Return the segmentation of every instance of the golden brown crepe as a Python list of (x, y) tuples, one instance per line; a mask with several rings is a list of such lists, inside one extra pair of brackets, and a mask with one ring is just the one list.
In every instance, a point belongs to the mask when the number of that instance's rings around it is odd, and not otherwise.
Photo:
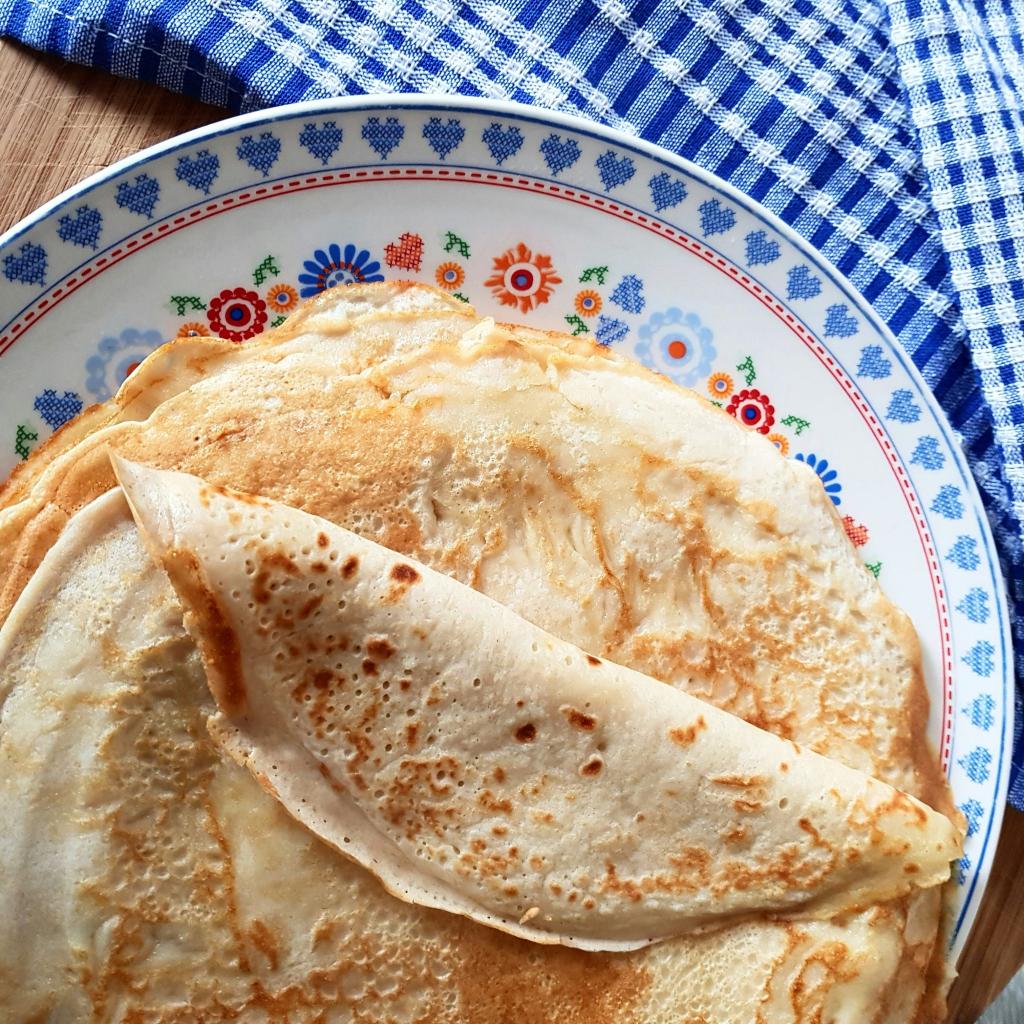
[[(950, 805), (943, 780), (924, 740), (926, 703), (914, 630), (860, 564), (816, 478), (692, 394), (585, 342), (479, 322), (471, 309), (421, 287), (393, 284), (328, 292), (275, 331), (244, 347), (194, 340), (173, 344), (146, 362), (116, 399), (52, 440), (9, 484), (0, 498), (0, 565), (9, 607), (76, 511), (113, 485), (106, 450), (289, 502), (396, 549), (471, 585), (565, 641), (688, 690), (772, 732), (893, 784), (945, 811)], [(137, 779), (182, 778), (181, 758), (200, 757), (191, 790), (202, 809), (191, 832), (164, 812), (145, 822), (145, 845), (135, 835), (141, 812), (111, 780), (115, 762), (104, 753), (91, 764), (107, 810), (97, 816), (106, 862), (140, 855), (154, 858), (153, 893), (114, 900), (109, 876), (98, 877), (89, 894), (125, 944), (93, 948), (90, 971), (128, 1007), (174, 1020), (149, 948), (163, 932), (156, 906), (173, 906), (203, 939), (168, 956), (168, 974), (197, 1008), (189, 1019), (225, 1019), (274, 996), (276, 1019), (315, 1019), (320, 991), (359, 947), (373, 975), (395, 979), (412, 1017), (375, 1008), (366, 1019), (537, 1020), (742, 1022), (939, 1020), (945, 986), (935, 890), (826, 922), (756, 922), (619, 956), (544, 949), (383, 896), (352, 867), (327, 869), (323, 853), (294, 835), (296, 826), (229, 764), (194, 725), (183, 724), (158, 751), (117, 762)], [(109, 706), (127, 722), (143, 702), (148, 720), (174, 715), (138, 675), (144, 647), (118, 648), (107, 620), (83, 634), (106, 646), (105, 671), (122, 680)], [(177, 679), (174, 698), (182, 723), (203, 721), (202, 672)], [(51, 680), (17, 670), (14, 690), (61, 709), (71, 698)], [(167, 844), (189, 871), (189, 897), (161, 888), (158, 852)], [(230, 966), (213, 968), (200, 952), (215, 923), (236, 937)], [(24, 612), (10, 640), (30, 659), (44, 636), (28, 629), (40, 616)], [(278, 953), (277, 970), (251, 949), (256, 934)], [(30, 728), (6, 706), (0, 736)], [(232, 915), (210, 894), (230, 876)], [(341, 994), (338, 1015), (353, 1017), (356, 998)], [(53, 572), (81, 571), (65, 550)], [(205, 842), (220, 828), (215, 872)], [(259, 841), (246, 839), (251, 820), (260, 820)], [(124, 544), (120, 572), (135, 572)], [(307, 890), (330, 893), (330, 911)], [(26, 852), (26, 872), (44, 865)], [(20, 921), (40, 906), (27, 898)], [(148, 792), (176, 793), (174, 781)]]
[(115, 469), (148, 548), (177, 591), (219, 711), (209, 724), (212, 737), (315, 835), (374, 874), (397, 898), (462, 915), (531, 941), (607, 951), (635, 949), (674, 935), (700, 933), (759, 914), (822, 918), (946, 882), (961, 839), (949, 819), (873, 778), (784, 741), (675, 688), (577, 649), (442, 573), (293, 507), (212, 487), (188, 474), (155, 470), (115, 457)]

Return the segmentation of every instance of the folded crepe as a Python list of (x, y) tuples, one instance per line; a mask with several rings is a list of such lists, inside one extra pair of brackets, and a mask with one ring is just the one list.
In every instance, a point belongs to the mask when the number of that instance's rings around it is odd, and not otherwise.
[(631, 1024), (804, 1024), (922, 1024), (942, 1021), (950, 972), (939, 927), (942, 898), (938, 886), (826, 920), (757, 919), (615, 955), (544, 946), (390, 897), (370, 874), (311, 835), (211, 742), (204, 720), (216, 710), (172, 587), (148, 560), (115, 485), (107, 450), (298, 505), (469, 584), (564, 640), (689, 692), (772, 732), (873, 775), (947, 812), (953, 804), (925, 735), (927, 704), (915, 631), (861, 564), (816, 476), (702, 400), (587, 340), (492, 324), (436, 289), (400, 283), (332, 289), (296, 312), (285, 325), (241, 347), (208, 339), (176, 340), (144, 362), (115, 399), (86, 413), (31, 457), (0, 493), (0, 684), (7, 695), (0, 727), (1, 905), (14, 910), (0, 919), (0, 986), (17, 1021), (69, 1008), (61, 1019), (361, 1020)]
[(191, 475), (150, 469), (115, 457), (115, 471), (150, 550), (178, 593), (220, 713), (211, 722), (213, 737), (310, 831), (372, 872), (400, 899), (460, 914), (524, 938), (597, 950), (625, 950), (768, 910), (827, 916), (944, 882), (961, 845), (950, 820), (884, 783), (773, 736), (721, 710), (632, 670), (581, 652), (458, 582), (315, 516), (265, 499), (213, 487)]

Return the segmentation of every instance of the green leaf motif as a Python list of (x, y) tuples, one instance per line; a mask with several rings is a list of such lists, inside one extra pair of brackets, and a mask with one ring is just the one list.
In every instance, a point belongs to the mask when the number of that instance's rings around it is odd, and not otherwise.
[(16, 430), (15, 451), (23, 460), (27, 459), (31, 450), (32, 443), (38, 440), (38, 433), (32, 430), (27, 426), (23, 424), (19, 424)]
[(565, 315), (566, 322), (573, 328), (572, 335), (577, 336), (583, 333), (589, 333), (589, 329), (585, 322), (576, 314)]
[(169, 300), (175, 307), (177, 316), (184, 316), (189, 309), (200, 311), (206, 310), (206, 305), (199, 297), (186, 295), (182, 296), (176, 295), (172, 295)]
[(467, 259), (470, 258), (470, 246), (461, 238), (452, 232), (447, 230), (444, 248), (445, 253), (450, 253), (454, 250), (459, 252), (462, 257)]
[(269, 255), (253, 270), (253, 281), (256, 286), (260, 286), (271, 276), (275, 276), (281, 273), (280, 269), (273, 256)]
[(609, 266), (596, 266), (585, 269), (579, 278), (579, 283), (587, 283), (596, 280), (599, 285), (604, 285), (609, 271)]
[(802, 432), (810, 427), (810, 422), (796, 416), (791, 415), (784, 417), (781, 421), (782, 425), (789, 427), (794, 430), (794, 432), (798, 437)]
[(757, 376), (752, 357), (747, 356), (744, 361), (737, 365), (736, 369), (740, 372), (744, 374), (744, 378), (745, 382), (748, 387), (753, 384)]

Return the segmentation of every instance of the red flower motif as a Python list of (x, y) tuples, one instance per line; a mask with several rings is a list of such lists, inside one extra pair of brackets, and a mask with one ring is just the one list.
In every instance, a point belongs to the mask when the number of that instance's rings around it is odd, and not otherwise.
[(768, 396), (757, 389), (753, 388), (743, 390), (733, 395), (725, 410), (745, 426), (762, 434), (767, 434), (775, 421), (775, 410)]
[(240, 287), (221, 291), (219, 295), (211, 300), (207, 312), (207, 317), (214, 333), (224, 339), (236, 342), (244, 341), (262, 332), (268, 319), (266, 302), (256, 292)]

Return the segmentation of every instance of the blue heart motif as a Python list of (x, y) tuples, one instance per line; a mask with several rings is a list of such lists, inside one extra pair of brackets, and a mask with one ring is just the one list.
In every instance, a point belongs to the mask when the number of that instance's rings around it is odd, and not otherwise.
[(160, 193), (160, 186), (157, 180), (146, 174), (139, 174), (134, 179), (133, 183), (121, 182), (117, 188), (115, 198), (117, 205), (134, 213), (151, 218)]
[(977, 784), (981, 784), (987, 781), (990, 773), (989, 769), (992, 761), (992, 756), (989, 750), (979, 746), (968, 755), (958, 761), (970, 779)]
[(835, 304), (828, 307), (824, 329), (826, 337), (849, 337), (859, 332), (859, 322), (852, 315), (844, 304)]
[(958, 861), (954, 862), (957, 867), (957, 882), (962, 887), (966, 882), (969, 870), (972, 866), (972, 862), (970, 858), (966, 856), (961, 856)]
[(387, 158), (391, 151), (397, 147), (404, 137), (405, 131), (404, 127), (396, 117), (387, 117), (382, 120), (378, 117), (370, 117), (364, 124), (361, 131), (362, 138), (383, 160)]
[(888, 419), (904, 423), (914, 423), (920, 418), (921, 412), (920, 407), (914, 402), (912, 392), (907, 389), (897, 389), (892, 396), (886, 414)]
[(700, 204), (699, 210), (701, 222), (701, 229), (705, 237), (725, 232), (733, 228), (737, 218), (733, 210), (722, 206), (718, 199), (710, 199)]
[(966, 833), (967, 837), (975, 835), (978, 831), (980, 826), (980, 822), (984, 814), (984, 807), (976, 800), (972, 799), (967, 801), (959, 807), (967, 822), (967, 829)]
[(305, 123), (298, 137), (300, 144), (325, 166), (341, 145), (343, 138), (342, 129), (338, 128), (335, 121), (324, 121), (318, 128), (315, 122)]
[(577, 142), (571, 138), (563, 140), (560, 135), (550, 134), (540, 145), (539, 150), (552, 174), (556, 175), (562, 171), (574, 165), (581, 155), (581, 151)]
[(994, 715), (995, 701), (989, 694), (982, 694), (962, 709), (963, 713), (968, 716), (973, 725), (986, 731), (990, 729), (994, 723)]
[(980, 558), (978, 554), (976, 541), (973, 537), (962, 535), (956, 541), (946, 557), (948, 561), (967, 571), (976, 570), (980, 563)]
[(749, 266), (770, 264), (780, 257), (781, 247), (777, 241), (768, 239), (766, 232), (761, 229), (747, 234), (745, 239), (746, 247), (746, 261)]
[(630, 274), (623, 277), (611, 294), (611, 300), (627, 312), (635, 314), (642, 312), (646, 303), (643, 293), (643, 282), (638, 276)]
[(966, 664), (978, 675), (984, 677), (990, 676), (994, 668), (994, 662), (993, 658), (994, 648), (992, 644), (984, 639), (976, 643), (961, 660)]
[(67, 214), (59, 217), (58, 234), (62, 241), (94, 249), (98, 248), (98, 241), (102, 228), (102, 214), (95, 208), (84, 205), (77, 208), (74, 215)]
[(942, 469), (945, 462), (945, 455), (941, 450), (937, 438), (926, 435), (919, 439), (910, 460), (912, 464), (917, 464), (928, 470)]
[(598, 325), (595, 332), (595, 336), (599, 344), (607, 346), (626, 337), (629, 329), (626, 323), (618, 319), (600, 315), (598, 319)]
[(949, 519), (961, 519), (964, 513), (964, 509), (960, 499), (960, 489), (950, 484), (945, 484), (939, 490), (931, 506), (931, 511), (938, 513)]
[(193, 156), (184, 155), (178, 159), (175, 173), (177, 178), (199, 191), (209, 194), (213, 183), (219, 173), (220, 162), (218, 156), (203, 148)]
[(249, 135), (243, 136), (236, 148), (236, 153), (239, 159), (243, 160), (254, 169), (260, 171), (265, 178), (279, 157), (281, 149), (281, 141), (270, 132), (261, 132), (257, 138)]
[(53, 389), (46, 389), (36, 397), (33, 404), (35, 409), (52, 430), (56, 430), (82, 411), (84, 404), (82, 398), (75, 392), (65, 391), (60, 397)]
[(965, 614), (973, 623), (986, 623), (990, 614), (987, 593), (980, 588), (976, 587), (971, 590), (957, 606), (957, 610)]
[(678, 205), (688, 194), (684, 183), (680, 180), (671, 178), (667, 172), (661, 172), (650, 179), (648, 185), (657, 212), (664, 209)]
[(882, 346), (870, 345), (862, 349), (856, 373), (858, 376), (879, 379), (887, 378), (892, 373), (892, 364), (883, 354)]
[(47, 268), (47, 255), (45, 249), (40, 245), (30, 242), (26, 242), (20, 246), (17, 255), (11, 254), (4, 257), (3, 262), (3, 271), (5, 276), (9, 281), (21, 283), (43, 285)]
[(466, 131), (458, 119), (450, 118), (445, 122), (439, 117), (431, 117), (423, 127), (422, 134), (436, 154), (443, 160), (462, 143)]
[(619, 157), (610, 149), (596, 159), (595, 164), (605, 191), (610, 191), (616, 187), (629, 181), (635, 175), (635, 166), (632, 160), (625, 156)]
[(787, 296), (789, 300), (813, 298), (819, 294), (822, 288), (820, 279), (811, 274), (808, 266), (802, 265), (789, 269), (787, 277)]
[(515, 126), (504, 128), (497, 122), (493, 122), (482, 134), (482, 140), (487, 146), (492, 158), (499, 166), (507, 159), (515, 155), (523, 144), (524, 138), (519, 128)]

